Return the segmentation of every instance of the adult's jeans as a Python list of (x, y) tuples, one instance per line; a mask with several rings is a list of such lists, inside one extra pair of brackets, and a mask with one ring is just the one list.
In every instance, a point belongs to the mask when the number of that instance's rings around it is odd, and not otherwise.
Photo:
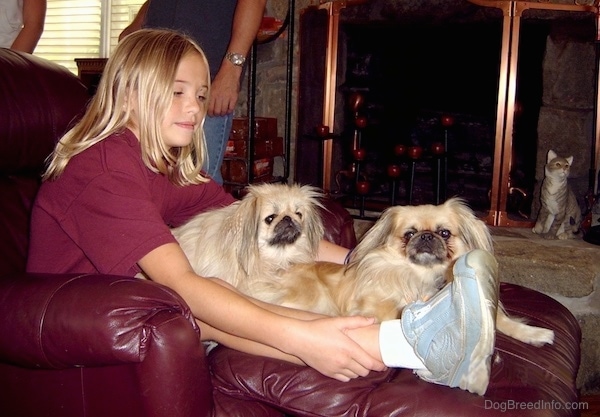
[(221, 167), (223, 160), (226, 146), (232, 126), (233, 116), (233, 112), (223, 116), (206, 116), (204, 124), (204, 131), (207, 148), (208, 160), (204, 168), (207, 174), (215, 180), (218, 184), (223, 184), (223, 179), (221, 173)]

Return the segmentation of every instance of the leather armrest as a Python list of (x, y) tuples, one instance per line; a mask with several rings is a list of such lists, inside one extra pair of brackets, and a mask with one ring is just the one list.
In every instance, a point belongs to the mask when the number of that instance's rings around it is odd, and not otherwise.
[(155, 283), (128, 277), (97, 275), (24, 274), (17, 276), (0, 278), (0, 327), (0, 361), (27, 368), (57, 369), (82, 366), (99, 366), (143, 361), (150, 343), (156, 343), (155, 332), (159, 329), (165, 332), (165, 326), (169, 326), (169, 335), (174, 334), (175, 343), (181, 343), (183, 338), (197, 344), (200, 350), (199, 330), (187, 305), (174, 291)]
[(354, 219), (346, 209), (337, 201), (329, 197), (325, 197), (320, 200), (323, 206), (320, 210), (321, 216), (324, 226), (324, 239), (336, 244), (350, 249), (355, 247), (357, 243), (354, 227)]
[[(575, 381), (580, 358), (581, 331), (576, 320), (570, 312), (556, 301), (539, 292), (512, 284), (501, 283), (500, 297), (509, 314), (525, 318), (530, 324), (552, 328), (556, 334), (555, 344), (537, 347), (522, 343), (501, 334), (497, 334), (490, 384), (485, 397), (420, 380), (410, 369), (390, 369), (382, 373), (372, 372), (366, 377), (357, 378), (345, 383), (323, 376), (313, 369), (266, 358), (259, 358), (220, 346), (208, 356), (216, 391), (238, 400), (257, 401), (296, 416), (308, 417), (323, 416), (367, 417), (372, 416), (481, 416), (519, 417), (549, 415), (574, 416), (578, 411), (557, 408), (555, 414), (549, 409), (538, 409), (540, 404), (572, 404), (579, 399)], [(501, 409), (516, 404), (531, 404), (532, 408), (523, 409), (518, 407)], [(240, 416), (245, 414), (229, 412), (228, 417)]]

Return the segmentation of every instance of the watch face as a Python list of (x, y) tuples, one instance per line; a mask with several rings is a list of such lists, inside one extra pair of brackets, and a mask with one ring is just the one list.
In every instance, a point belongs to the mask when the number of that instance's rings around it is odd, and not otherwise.
[(237, 66), (241, 66), (243, 65), (245, 61), (245, 57), (242, 55), (240, 54), (230, 53), (226, 55), (230, 62)]

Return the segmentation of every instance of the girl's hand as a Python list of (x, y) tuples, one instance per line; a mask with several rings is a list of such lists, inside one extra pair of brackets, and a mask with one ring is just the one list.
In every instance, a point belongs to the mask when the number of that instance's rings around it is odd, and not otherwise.
[(362, 348), (347, 334), (353, 330), (374, 325), (374, 319), (356, 316), (350, 317), (325, 318), (309, 321), (298, 321), (301, 328), (290, 333), (298, 336), (289, 341), (292, 345), (289, 352), (298, 357), (307, 365), (325, 375), (344, 382), (359, 376), (366, 376), (371, 371), (382, 371), (386, 369), (385, 365)]

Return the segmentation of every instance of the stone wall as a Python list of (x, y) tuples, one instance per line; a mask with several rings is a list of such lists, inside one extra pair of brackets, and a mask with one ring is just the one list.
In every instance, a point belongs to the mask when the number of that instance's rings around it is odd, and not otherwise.
[[(572, 26), (556, 25), (547, 40), (546, 53), (543, 66), (543, 95), (538, 124), (538, 148), (536, 164), (536, 196), (539, 195), (539, 186), (543, 180), (547, 151), (551, 149), (561, 156), (574, 156), (574, 161), (570, 173), (570, 183), (582, 207), (584, 203), (583, 199), (588, 189), (588, 174), (590, 167), (592, 145), (594, 136), (594, 127), (596, 96), (594, 87), (596, 75), (596, 67), (595, 44), (590, 41), (590, 32), (596, 29), (587, 22), (574, 31)], [(532, 213), (537, 213), (539, 208), (539, 199), (535, 198)]]

